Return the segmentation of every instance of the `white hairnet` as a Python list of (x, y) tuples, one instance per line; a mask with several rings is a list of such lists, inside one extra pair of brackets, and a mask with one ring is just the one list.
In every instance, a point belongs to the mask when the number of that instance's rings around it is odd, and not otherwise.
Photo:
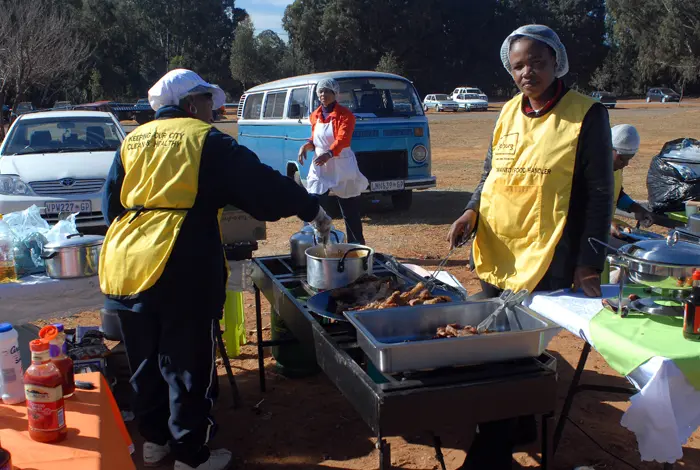
[(623, 124), (612, 127), (612, 143), (613, 149), (617, 151), (619, 154), (630, 155), (637, 153), (640, 145), (640, 135), (634, 126), (627, 124)]
[(331, 78), (325, 78), (320, 80), (317, 84), (316, 90), (317, 96), (322, 89), (331, 89), (336, 96), (339, 94), (339, 85), (337, 81)]
[(156, 111), (162, 107), (172, 105), (178, 105), (181, 99), (189, 95), (193, 95), (211, 93), (213, 101), (213, 109), (217, 109), (224, 105), (225, 101), (225, 93), (218, 86), (210, 84), (205, 81), (197, 74), (191, 70), (183, 69), (176, 69), (169, 72), (159, 79), (148, 92), (148, 97), (151, 107)]
[(512, 32), (504, 41), (501, 48), (501, 57), (503, 65), (510, 74), (512, 72), (509, 57), (511, 43), (516, 39), (523, 36), (531, 38), (541, 42), (549, 46), (555, 51), (556, 57), (556, 62), (555, 77), (560, 78), (567, 74), (569, 70), (568, 58), (565, 47), (561, 42), (557, 34), (550, 28), (543, 25), (531, 24), (519, 28)]

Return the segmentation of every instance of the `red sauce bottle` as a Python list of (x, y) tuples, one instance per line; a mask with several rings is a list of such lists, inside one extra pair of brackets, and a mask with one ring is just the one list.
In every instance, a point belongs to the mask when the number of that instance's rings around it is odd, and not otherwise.
[(58, 329), (56, 325), (50, 325), (42, 328), (39, 333), (39, 337), (43, 340), (48, 342), (50, 347), (50, 356), (53, 363), (59, 370), (63, 379), (62, 388), (63, 386), (63, 397), (68, 398), (72, 396), (75, 390), (74, 367), (72, 359), (65, 354), (65, 335)]
[(51, 361), (49, 351), (49, 343), (42, 340), (32, 340), (30, 344), (32, 363), (25, 373), (24, 382), (29, 425), (29, 437), (38, 442), (57, 442), (63, 440), (66, 436), (67, 431), (66, 426), (62, 384), (63, 379), (58, 369)]

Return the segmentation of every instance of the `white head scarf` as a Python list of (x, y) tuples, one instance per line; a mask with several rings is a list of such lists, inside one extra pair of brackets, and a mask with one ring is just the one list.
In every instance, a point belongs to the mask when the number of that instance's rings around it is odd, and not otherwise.
[(637, 153), (640, 145), (640, 135), (634, 126), (627, 124), (621, 124), (623, 125), (618, 125), (612, 128), (612, 145), (614, 150), (623, 155), (632, 155)]
[(325, 78), (320, 80), (317, 84), (316, 92), (319, 96), (322, 89), (327, 89), (332, 90), (336, 97), (339, 95), (339, 85), (337, 81), (331, 78)]
[(560, 78), (567, 74), (569, 70), (568, 58), (565, 47), (561, 42), (557, 34), (550, 28), (543, 25), (531, 24), (519, 28), (512, 32), (505, 40), (502, 45), (500, 53), (503, 65), (509, 73), (512, 73), (509, 57), (511, 44), (516, 38), (524, 36), (537, 40), (549, 46), (555, 51), (556, 57), (556, 62), (555, 77)]
[(190, 70), (184, 69), (176, 69), (167, 73), (155, 83), (148, 93), (149, 102), (152, 108), (156, 111), (162, 107), (172, 105), (178, 105), (181, 99), (187, 96), (200, 94), (211, 93), (213, 101), (213, 109), (217, 109), (224, 105), (226, 99), (223, 90), (216, 85), (210, 84), (202, 79), (199, 75)]

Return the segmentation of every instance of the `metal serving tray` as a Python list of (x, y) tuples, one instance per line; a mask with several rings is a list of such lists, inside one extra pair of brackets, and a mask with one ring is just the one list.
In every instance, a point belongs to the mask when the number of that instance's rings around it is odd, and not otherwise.
[(437, 327), (452, 323), (476, 326), (497, 308), (500, 303), (498, 299), (483, 301), (445, 303), (441, 304), (368, 311), (348, 312), (343, 313), (357, 330), (357, 340), (360, 347), (381, 372), (389, 373), (469, 365), (541, 356), (558, 325), (523, 306), (517, 306), (514, 310), (522, 331), (508, 331), (506, 315), (501, 315), (492, 327), (493, 333), (467, 337), (432, 339)]

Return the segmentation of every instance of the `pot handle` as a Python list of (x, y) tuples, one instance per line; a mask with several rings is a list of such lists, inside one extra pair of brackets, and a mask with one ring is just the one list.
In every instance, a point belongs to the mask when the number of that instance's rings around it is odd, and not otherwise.
[(54, 251), (47, 255), (40, 255), (40, 258), (43, 260), (48, 260), (53, 258), (57, 256), (58, 254), (58, 252)]
[(82, 237), (85, 235), (82, 233), (73, 233), (75, 234), (70, 234), (65, 237), (68, 239), (70, 239), (76, 237)]
[[(346, 258), (349, 253), (356, 251), (370, 251), (366, 248), (361, 248), (353, 248), (345, 252), (343, 256), (339, 262), (337, 268), (337, 272), (342, 273), (345, 269), (345, 264)], [(367, 272), (369, 265), (369, 256), (365, 256), (363, 259), (363, 270)]]

